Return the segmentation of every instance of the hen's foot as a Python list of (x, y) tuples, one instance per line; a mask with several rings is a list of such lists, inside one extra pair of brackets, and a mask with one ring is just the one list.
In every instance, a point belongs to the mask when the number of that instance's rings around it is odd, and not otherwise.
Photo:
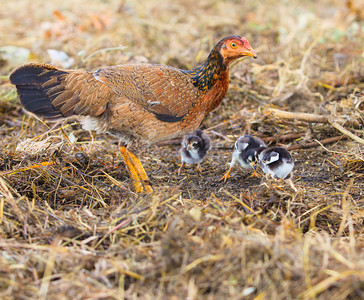
[(136, 194), (137, 193), (144, 193), (142, 192), (149, 193), (153, 191), (153, 190), (149, 183), (149, 179), (139, 159), (133, 154), (127, 150), (125, 146), (124, 146), (119, 149), (126, 165), (130, 174), (130, 176), (133, 181), (134, 186)]

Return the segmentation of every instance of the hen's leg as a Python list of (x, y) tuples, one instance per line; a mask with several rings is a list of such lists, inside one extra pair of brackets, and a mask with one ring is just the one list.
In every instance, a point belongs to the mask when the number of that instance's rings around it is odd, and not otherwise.
[(139, 159), (133, 154), (127, 150), (125, 146), (121, 146), (120, 149), (121, 154), (128, 169), (131, 177), (133, 181), (134, 187), (136, 192), (139, 193), (145, 192), (148, 193), (152, 192), (153, 190), (149, 183), (149, 179)]

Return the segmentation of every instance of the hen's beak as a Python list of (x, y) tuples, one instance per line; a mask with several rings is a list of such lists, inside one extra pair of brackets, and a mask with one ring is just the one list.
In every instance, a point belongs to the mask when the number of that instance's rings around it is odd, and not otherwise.
[(246, 56), (250, 56), (254, 58), (255, 60), (257, 57), (255, 50), (252, 48), (251, 49), (247, 49), (247, 50), (242, 52), (243, 55)]

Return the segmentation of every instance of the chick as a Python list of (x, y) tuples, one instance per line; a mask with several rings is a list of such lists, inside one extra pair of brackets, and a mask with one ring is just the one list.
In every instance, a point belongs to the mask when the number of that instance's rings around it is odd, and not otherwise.
[(257, 158), (261, 168), (265, 174), (270, 175), (274, 178), (286, 179), (293, 169), (294, 163), (290, 154), (287, 150), (281, 147), (273, 147), (264, 149), (258, 153)]
[(291, 177), (289, 176), (292, 171), (294, 167), (294, 163), (292, 159), (291, 155), (285, 148), (279, 147), (273, 147), (265, 149), (259, 150), (256, 155), (257, 160), (261, 168), (266, 175), (267, 176), (271, 176), (272, 178), (285, 179), (294, 191), (298, 191), (292, 181)]
[(238, 161), (242, 167), (246, 169), (254, 169), (256, 161), (256, 151), (259, 149), (266, 149), (266, 144), (260, 139), (256, 137), (249, 135), (246, 135), (239, 137), (235, 144), (235, 147), (229, 169), (220, 180), (220, 181), (224, 180), (225, 181), (230, 177), (230, 173), (233, 167), (234, 167)]
[(180, 151), (181, 155), (181, 165), (178, 171), (178, 175), (180, 175), (182, 169), (185, 164), (197, 164), (197, 171), (201, 172), (200, 164), (206, 156), (208, 152), (211, 148), (211, 143), (209, 138), (202, 130), (198, 129), (191, 133), (185, 136), (182, 142), (182, 146)]

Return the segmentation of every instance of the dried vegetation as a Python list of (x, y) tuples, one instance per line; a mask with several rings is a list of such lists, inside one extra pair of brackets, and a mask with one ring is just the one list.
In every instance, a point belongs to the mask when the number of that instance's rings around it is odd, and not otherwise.
[[(5, 299), (279, 299), (358, 299), (364, 297), (364, 147), (363, 143), (364, 89), (363, 15), (360, 1), (205, 1), (180, 0), (176, 1), (59, 1), (4, 1), (0, 15), (0, 45), (21, 47), (0, 47), (0, 298)], [(221, 107), (206, 118), (201, 126), (212, 137), (213, 149), (204, 163), (202, 176), (189, 167), (178, 177), (178, 141), (171, 141), (144, 150), (142, 159), (156, 191), (153, 195), (135, 195), (115, 140), (108, 136), (97, 136), (81, 130), (78, 122), (68, 121), (44, 134), (52, 126), (23, 113), (7, 76), (19, 63), (30, 61), (52, 62), (46, 51), (52, 49), (66, 52), (74, 61), (72, 68), (92, 69), (104, 65), (138, 62), (151, 62), (189, 68), (200, 62), (218, 39), (228, 34), (244, 34), (258, 53), (258, 60), (246, 60), (232, 67), (230, 90)], [(218, 181), (227, 169), (235, 139), (244, 133), (260, 136), (269, 144), (281, 144), (290, 148), (296, 164), (292, 179), (299, 191), (294, 191), (284, 182), (262, 181), (237, 167), (226, 184)]]

